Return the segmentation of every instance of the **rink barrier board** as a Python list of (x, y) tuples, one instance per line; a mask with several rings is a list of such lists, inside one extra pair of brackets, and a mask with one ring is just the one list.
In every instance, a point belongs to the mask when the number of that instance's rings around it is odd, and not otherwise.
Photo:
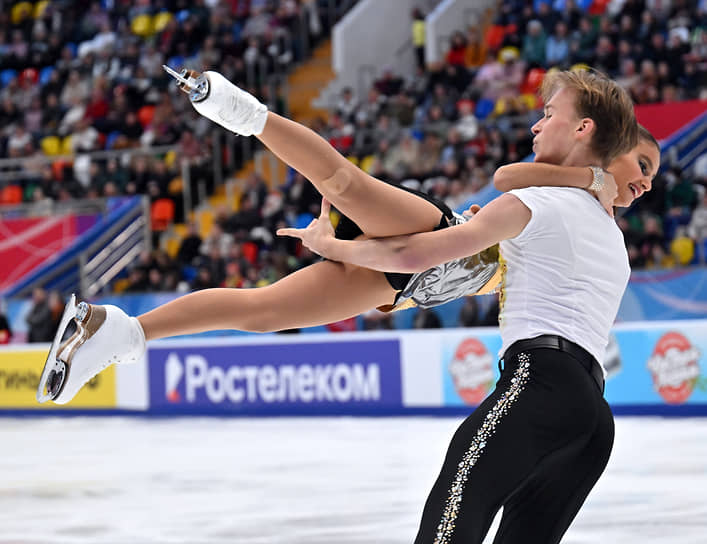
[(49, 411), (55, 413), (59, 411), (69, 411), (79, 409), (89, 409), (104, 410), (116, 408), (116, 368), (108, 368), (106, 372), (95, 377), (80, 391), (70, 405), (59, 405), (52, 403), (39, 404), (36, 400), (36, 391), (49, 348), (49, 344), (43, 345), (36, 344), (25, 346), (7, 348), (0, 351), (0, 410), (9, 410), (24, 409), (35, 412)]
[[(488, 395), (498, 377), (498, 351), (502, 343), (497, 328), (472, 328), (411, 331), (292, 335), (267, 335), (158, 341), (150, 343), (146, 359), (135, 365), (121, 365), (115, 369), (115, 378), (106, 382), (108, 400), (80, 405), (73, 403), (58, 412), (53, 405), (37, 405), (30, 387), (19, 401), (4, 394), (0, 380), (0, 414), (13, 415), (106, 413), (164, 416), (306, 416), (467, 415)], [(707, 416), (707, 320), (629, 323), (615, 326), (604, 363), (609, 372), (605, 397), (617, 415)], [(0, 348), (0, 369), (17, 367), (21, 352), (34, 351), (30, 368), (38, 376), (44, 361), (42, 345)]]

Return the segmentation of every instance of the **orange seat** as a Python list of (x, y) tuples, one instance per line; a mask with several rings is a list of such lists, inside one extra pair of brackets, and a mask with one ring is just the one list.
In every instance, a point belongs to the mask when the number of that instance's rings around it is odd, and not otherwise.
[(485, 43), (489, 49), (495, 50), (499, 48), (505, 36), (506, 32), (506, 28), (502, 25), (492, 25), (487, 28), (484, 39)]
[(152, 230), (159, 232), (165, 231), (174, 220), (175, 210), (174, 202), (168, 198), (161, 198), (152, 203), (151, 210), (151, 220)]
[(258, 246), (253, 242), (244, 242), (242, 245), (242, 254), (246, 260), (248, 260), (251, 264), (255, 264), (257, 262), (258, 250)]
[(23, 199), (23, 192), (21, 186), (17, 185), (9, 185), (4, 187), (0, 193), (0, 204), (9, 205), (18, 204), (22, 203)]
[(521, 94), (535, 94), (538, 90), (544, 78), (546, 71), (542, 68), (532, 68), (527, 74), (522, 83), (520, 89)]
[(146, 105), (141, 107), (138, 111), (138, 119), (143, 128), (146, 128), (152, 121), (154, 115), (155, 105)]

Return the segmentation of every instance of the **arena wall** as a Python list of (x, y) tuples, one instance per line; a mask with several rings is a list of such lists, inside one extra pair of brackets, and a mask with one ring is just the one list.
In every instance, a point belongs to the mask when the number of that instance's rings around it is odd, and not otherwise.
[[(417, 331), (292, 335), (265, 335), (244, 337), (168, 340), (151, 343), (146, 358), (138, 364), (112, 367), (97, 377), (66, 407), (36, 404), (35, 393), (48, 345), (13, 346), (0, 349), (0, 414), (45, 414), (128, 413), (167, 416), (176, 415), (312, 415), (465, 415), (489, 393), (499, 374), (497, 354), (502, 342), (496, 328), (471, 328)], [(605, 362), (608, 373), (606, 397), (616, 414), (675, 415), (707, 415), (707, 378), (705, 355), (707, 351), (707, 320), (624, 324), (615, 326)]]

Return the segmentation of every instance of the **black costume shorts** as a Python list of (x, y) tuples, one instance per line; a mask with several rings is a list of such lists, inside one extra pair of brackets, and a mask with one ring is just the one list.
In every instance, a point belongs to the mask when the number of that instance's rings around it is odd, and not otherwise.
[[(433, 204), (441, 211), (442, 215), (439, 223), (434, 229), (434, 231), (446, 228), (453, 217), (452, 210), (443, 202), (434, 198), (423, 192), (396, 185), (396, 187), (416, 195)], [(363, 232), (356, 223), (341, 213), (341, 217), (335, 229), (335, 238), (345, 240), (352, 240), (363, 234)], [(384, 273), (389, 283), (395, 290), (400, 291), (404, 289), (411, 278), (413, 274), (409, 273)]]

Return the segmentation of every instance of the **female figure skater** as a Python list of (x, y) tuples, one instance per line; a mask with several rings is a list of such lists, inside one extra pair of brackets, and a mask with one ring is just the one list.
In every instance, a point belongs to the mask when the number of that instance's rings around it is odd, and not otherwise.
[[(68, 402), (89, 379), (111, 363), (136, 361), (144, 354), (146, 340), (229, 328), (257, 332), (263, 332), (325, 324), (357, 315), (376, 307), (399, 308), (414, 303), (429, 307), (467, 294), (488, 292), (496, 286), (500, 270), (495, 253), (472, 256), (456, 266), (436, 268), (421, 274), (386, 273), (328, 260), (308, 266), (269, 286), (255, 289), (210, 289), (189, 294), (136, 318), (129, 317), (116, 307), (69, 303), (50, 351), (37, 394), (39, 401)], [(310, 129), (270, 112), (253, 97), (229, 83), (220, 74), (208, 72), (200, 78), (208, 78), (209, 94), (202, 100), (192, 89), (190, 96), (197, 111), (237, 133), (244, 135), (254, 134), (282, 159), (314, 183), (318, 190), (344, 214), (336, 230), (337, 237), (349, 239), (362, 235), (368, 238), (432, 231), (460, 221), (445, 205), (423, 194), (404, 190), (375, 179), (354, 166)], [(594, 182), (590, 168), (521, 163), (500, 169), (494, 181), (501, 190), (545, 183), (591, 189), (609, 211), (617, 192), (612, 174), (605, 173), (603, 186)], [(638, 188), (645, 185), (648, 173), (640, 171), (636, 154), (625, 159), (629, 165), (622, 174)], [(78, 327), (76, 333), (62, 344), (61, 339), (67, 325), (75, 316)], [(455, 274), (454, 288), (437, 278)]]

